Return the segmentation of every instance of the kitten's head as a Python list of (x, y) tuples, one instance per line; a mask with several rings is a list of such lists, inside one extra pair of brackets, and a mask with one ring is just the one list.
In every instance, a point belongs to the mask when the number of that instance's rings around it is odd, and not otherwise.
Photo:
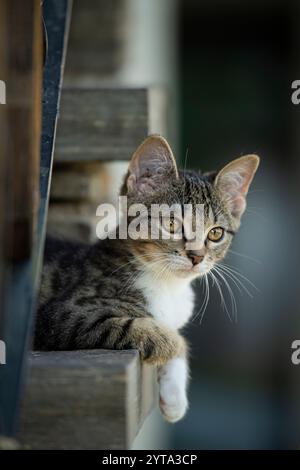
[[(246, 207), (246, 196), (251, 182), (259, 164), (259, 157), (255, 155), (247, 155), (232, 161), (218, 172), (202, 174), (196, 171), (178, 171), (172, 151), (166, 140), (159, 135), (151, 135), (138, 148), (131, 159), (126, 177), (121, 192), (122, 196), (126, 194), (129, 208), (134, 204), (143, 204), (148, 210), (145, 234), (145, 224), (140, 224), (140, 236), (130, 241), (134, 254), (146, 266), (158, 274), (175, 277), (194, 278), (211, 270), (215, 264), (223, 259), (240, 224), (241, 217)], [(180, 207), (180, 213), (171, 212), (171, 217), (160, 215), (154, 226), (159, 225), (159, 236), (151, 236), (151, 208), (154, 204)], [(201, 234), (197, 232), (199, 226), (196, 222), (196, 205), (202, 205)], [(192, 212), (184, 211), (184, 204), (192, 208)], [(133, 219), (129, 217), (129, 224)]]

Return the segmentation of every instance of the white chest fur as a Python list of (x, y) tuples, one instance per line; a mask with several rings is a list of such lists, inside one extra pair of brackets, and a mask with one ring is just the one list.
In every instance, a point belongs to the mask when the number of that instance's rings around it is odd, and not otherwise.
[(161, 279), (157, 280), (151, 272), (145, 272), (136, 280), (136, 287), (142, 291), (146, 299), (148, 311), (153, 315), (155, 319), (172, 329), (178, 329), (187, 323), (193, 312), (194, 302), (194, 294), (190, 283), (182, 279), (165, 280)]

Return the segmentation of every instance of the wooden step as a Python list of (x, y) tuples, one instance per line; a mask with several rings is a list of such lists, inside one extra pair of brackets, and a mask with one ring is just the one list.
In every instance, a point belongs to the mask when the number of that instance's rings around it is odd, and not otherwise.
[(73, 0), (73, 10), (68, 51), (66, 63), (65, 78), (65, 83), (71, 83), (96, 82), (105, 79), (110, 79), (117, 74), (124, 61), (124, 45), (128, 31), (128, 0), (89, 0), (85, 2), (81, 0)]
[(112, 183), (110, 175), (107, 169), (107, 164), (103, 162), (80, 162), (76, 163), (69, 163), (61, 165), (56, 165), (52, 176), (50, 197), (51, 201), (59, 202), (72, 201), (82, 201), (99, 203), (109, 191), (111, 183)]
[(122, 351), (90, 350), (91, 351), (35, 352), (30, 354), (27, 386), (23, 403), (19, 439), (23, 448), (30, 449), (125, 449), (130, 448), (145, 418), (152, 409), (155, 385), (155, 373), (152, 367), (141, 365), (138, 352), (133, 350)]
[(74, 202), (52, 202), (49, 207), (47, 225), (47, 234), (52, 237), (66, 240), (70, 240), (85, 243), (93, 243), (97, 241), (96, 230), (96, 226), (99, 221), (99, 217), (96, 216), (96, 212), (98, 203)]
[(148, 91), (144, 89), (127, 90), (123, 89), (64, 89), (62, 98), (55, 153), (55, 160), (60, 162), (73, 161), (112, 160), (125, 160), (129, 159), (135, 148), (146, 136), (148, 129)]
[(163, 123), (165, 116), (165, 102), (162, 90), (144, 88), (136, 89), (109, 89), (99, 88), (89, 89), (67, 88), (63, 89), (55, 151), (55, 162), (65, 162), (110, 160), (129, 160), (136, 148), (149, 133), (162, 132), (164, 128)]

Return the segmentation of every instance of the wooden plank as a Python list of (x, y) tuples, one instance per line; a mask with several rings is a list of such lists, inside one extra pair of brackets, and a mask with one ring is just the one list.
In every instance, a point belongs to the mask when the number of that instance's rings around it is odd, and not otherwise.
[(0, 145), (1, 177), (0, 185), (4, 188), (5, 198), (1, 203), (4, 211), (1, 216), (4, 230), (1, 237), (1, 249), (5, 265), (5, 272), (1, 279), (3, 291), (2, 295), (1, 329), (6, 345), (6, 365), (0, 367), (0, 434), (12, 435), (15, 428), (24, 353), (31, 313), (32, 257), (38, 213), (39, 170), (41, 111), (42, 62), (42, 19), (40, 1), (30, 0), (26, 4), (17, 0), (3, 0), (0, 5), (0, 40), (1, 46), (0, 75), (6, 85), (6, 103), (0, 106), (1, 147)]
[[(21, 425), (19, 437), (23, 447), (33, 449), (125, 449), (130, 447), (144, 419), (150, 411), (153, 405), (154, 369), (140, 365), (138, 351), (123, 351), (91, 350), (89, 351), (42, 352), (32, 352), (29, 362), (30, 367), (26, 393), (23, 404)], [(142, 394), (146, 382), (148, 386), (148, 394)]]
[(1, 142), (1, 152), (6, 163), (6, 189), (9, 194), (6, 207), (9, 236), (6, 237), (6, 256), (14, 260), (27, 259), (32, 251), (34, 231), (36, 225), (38, 206), (41, 114), (42, 61), (42, 27), (40, 2), (36, 0), (29, 0), (26, 5), (17, 0), (5, 0), (1, 5), (1, 22), (0, 37), (2, 53), (1, 68), (1, 79), (6, 83), (6, 104), (0, 107), (0, 127), (5, 130), (5, 138)]
[(55, 150), (55, 161), (61, 162), (74, 161), (115, 160), (129, 160), (136, 148), (148, 133), (148, 89), (142, 89), (71, 89), (63, 89), (56, 145)]
[(85, 2), (81, 0), (74, 0), (68, 55), (66, 63), (66, 82), (71, 83), (77, 82), (81, 86), (84, 80), (98, 81), (97, 80), (110, 77), (118, 71), (123, 62), (123, 53), (127, 30), (126, 31), (127, 24), (126, 20), (128, 5), (128, 0), (89, 0)]

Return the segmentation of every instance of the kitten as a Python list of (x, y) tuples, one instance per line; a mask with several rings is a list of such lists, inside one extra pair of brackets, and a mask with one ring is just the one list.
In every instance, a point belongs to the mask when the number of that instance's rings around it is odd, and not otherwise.
[[(259, 164), (259, 158), (255, 155), (249, 155), (234, 160), (217, 173), (202, 174), (192, 171), (178, 171), (174, 157), (166, 140), (156, 134), (148, 137), (138, 148), (131, 159), (121, 193), (127, 196), (128, 204), (143, 203), (147, 207), (154, 203), (204, 205), (204, 238), (197, 241), (192, 250), (188, 249), (183, 220), (183, 236), (178, 240), (171, 236), (169, 240), (161, 239), (107, 239), (98, 241), (94, 246), (88, 246), (48, 240), (46, 249), (35, 335), (35, 348), (42, 350), (64, 350), (97, 348), (120, 349), (138, 349), (142, 360), (150, 364), (157, 365), (160, 390), (160, 406), (163, 416), (172, 423), (184, 417), (188, 404), (186, 392), (188, 380), (187, 345), (180, 331), (192, 316), (194, 304), (194, 296), (191, 283), (195, 278), (209, 272), (215, 264), (223, 259), (240, 224), (240, 219), (245, 209), (248, 189)], [(174, 232), (175, 219), (169, 220), (170, 233)]]

